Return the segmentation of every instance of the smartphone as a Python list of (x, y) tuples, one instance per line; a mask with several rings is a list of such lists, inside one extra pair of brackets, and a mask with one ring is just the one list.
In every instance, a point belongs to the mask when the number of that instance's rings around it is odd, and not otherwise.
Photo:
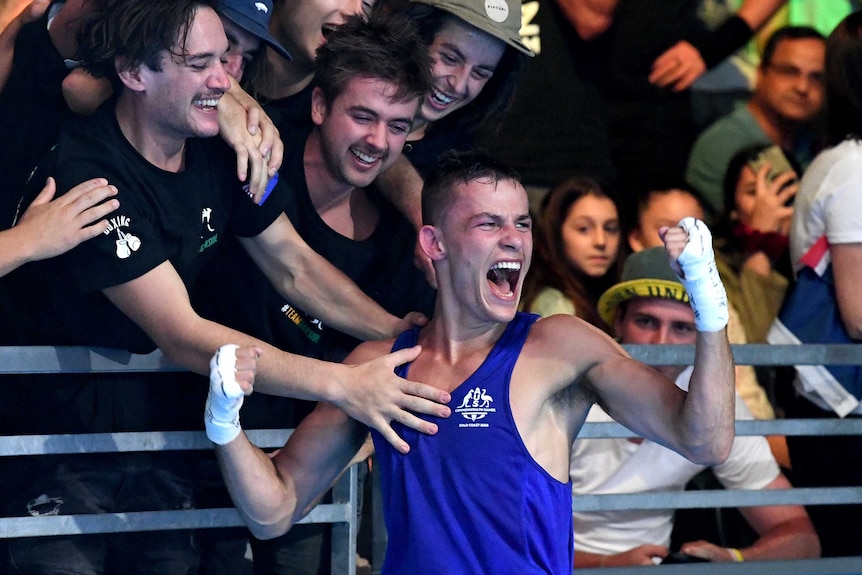
[(709, 562), (708, 560), (701, 558), (685, 554), (681, 552), (673, 552), (662, 560), (661, 564), (670, 564), (693, 563)]
[[(758, 154), (756, 158), (748, 163), (749, 166), (756, 175), (764, 164), (769, 164), (770, 167), (766, 177), (768, 183), (772, 183), (778, 176), (788, 171), (795, 171), (780, 146), (776, 145), (771, 145)], [(797, 181), (795, 178), (787, 183), (789, 185)], [(788, 206), (792, 204), (792, 198), (785, 204)]]

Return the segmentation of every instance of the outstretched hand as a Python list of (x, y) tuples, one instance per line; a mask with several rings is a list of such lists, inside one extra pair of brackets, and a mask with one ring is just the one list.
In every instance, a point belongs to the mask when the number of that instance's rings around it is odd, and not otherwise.
[(414, 360), (422, 350), (418, 345), (411, 348), (399, 350), (367, 362), (349, 367), (350, 384), (345, 387), (345, 395), (336, 405), (353, 418), (368, 426), (378, 430), (384, 438), (403, 454), (409, 452), (409, 446), (392, 428), (392, 421), (426, 434), (436, 434), (438, 425), (419, 418), (416, 413), (448, 418), (452, 410), (445, 405), (451, 398), (450, 394), (432, 386), (404, 379), (394, 374), (395, 367)]
[(88, 180), (72, 188), (69, 192), (58, 198), (52, 199), (56, 191), (56, 184), (53, 178), (49, 177), (44, 187), (24, 213), (17, 224), (18, 232), (25, 234), (31, 250), (31, 260), (45, 259), (64, 253), (84, 241), (97, 236), (108, 229), (108, 221), (102, 218), (119, 208), (119, 201), (115, 199), (107, 199), (117, 194), (117, 189), (102, 178)]

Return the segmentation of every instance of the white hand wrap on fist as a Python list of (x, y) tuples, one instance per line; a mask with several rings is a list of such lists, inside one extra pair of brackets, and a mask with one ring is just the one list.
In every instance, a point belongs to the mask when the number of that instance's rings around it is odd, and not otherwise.
[(679, 224), (688, 234), (688, 243), (677, 260), (684, 276), (679, 278), (689, 296), (695, 319), (695, 325), (699, 331), (719, 331), (727, 325), (729, 315), (726, 292), (718, 273), (713, 251), (711, 234), (705, 223), (692, 217), (686, 217)]
[(205, 425), (208, 438), (218, 445), (224, 445), (235, 439), (240, 432), (239, 414), (244, 398), (244, 394), (235, 377), (236, 358), (235, 353), (237, 345), (230, 344), (220, 347), (210, 362), (210, 387), (205, 409)]

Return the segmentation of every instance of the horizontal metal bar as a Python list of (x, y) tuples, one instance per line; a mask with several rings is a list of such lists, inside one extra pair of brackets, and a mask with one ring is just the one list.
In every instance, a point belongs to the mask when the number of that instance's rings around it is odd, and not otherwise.
[[(175, 431), (173, 432), (144, 432), (48, 435), (0, 436), (0, 456), (99, 453), (201, 450), (209, 450), (214, 447), (203, 432), (190, 431), (186, 432)], [(277, 430), (245, 430), (246, 434), (252, 443), (262, 448), (281, 448), (293, 430), (287, 429)]]
[[(133, 354), (121, 350), (72, 346), (0, 346), (0, 374), (112, 373), (134, 372), (185, 371), (157, 350), (147, 355)], [(735, 361), (741, 365), (837, 365), (862, 364), (862, 344), (808, 344), (804, 345), (736, 344), (731, 346)], [(639, 345), (625, 344), (624, 348), (635, 358), (653, 365), (692, 364), (694, 359), (694, 345)]]
[[(0, 436), (0, 456), (133, 452), (206, 450), (212, 449), (212, 444), (203, 432), (178, 432), (142, 432), (91, 434)], [(862, 435), (862, 418), (847, 419), (798, 419), (748, 420), (736, 422), (736, 434), (740, 436), (781, 435), (789, 436), (838, 435)], [(583, 427), (578, 437), (582, 439), (595, 438), (620, 438), (635, 437), (634, 433), (620, 424), (613, 422), (587, 422)], [(292, 431), (285, 429), (245, 430), (251, 442), (262, 448), (277, 448), (283, 446)]]
[[(237, 511), (231, 507), (219, 509), (201, 509), (116, 513), (0, 518), (0, 539), (38, 536), (128, 532), (229, 527), (245, 526)], [(355, 514), (354, 505), (347, 503), (340, 504), (319, 504), (298, 523), (348, 523)]]
[(572, 511), (592, 512), (597, 511), (646, 509), (676, 509), (726, 507), (739, 507), (794, 504), (807, 505), (848, 504), (862, 504), (862, 487), (830, 487), (802, 488), (796, 487), (791, 489), (771, 490), (728, 490), (722, 489), (681, 491), (578, 495), (573, 496)]
[(47, 374), (70, 373), (98, 373), (180, 371), (188, 371), (171, 361), (158, 350), (148, 354), (134, 354), (124, 350), (104, 348), (94, 348), (75, 346), (0, 346), (0, 374)]
[[(763, 420), (737, 420), (735, 427), (737, 436), (783, 435), (788, 436), (805, 436), (862, 435), (862, 418), (847, 418), (845, 419), (785, 419)], [(578, 435), (578, 439), (599, 438), (622, 438), (637, 437), (632, 431), (616, 422), (586, 422)]]
[[(815, 344), (793, 345), (749, 344), (735, 344), (731, 346), (735, 362), (740, 365), (785, 366), (798, 365), (862, 365), (862, 344)], [(691, 365), (694, 361), (694, 345), (644, 345), (624, 344), (624, 348), (632, 357), (651, 365)]]

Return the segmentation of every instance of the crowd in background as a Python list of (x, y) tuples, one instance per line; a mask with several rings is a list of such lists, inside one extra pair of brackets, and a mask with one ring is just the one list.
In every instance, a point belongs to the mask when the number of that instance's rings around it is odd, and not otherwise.
[[(194, 317), (199, 330), (217, 324), (303, 358), (339, 363), (361, 340), (387, 337), (433, 313), (435, 282), (430, 264), (414, 249), (422, 184), (442, 150), (482, 147), (517, 170), (530, 195), (535, 250), (520, 308), (543, 316), (573, 314), (612, 336), (620, 336), (599, 305), (603, 295), (623, 280), (627, 256), (661, 245), (659, 230), (692, 216), (709, 223), (728, 300), (730, 343), (802, 343), (787, 309), (804, 269), (829, 282), (836, 323), (850, 342), (861, 338), (855, 273), (859, 269), (858, 160), (862, 121), (862, 8), (857, 1), (775, 0), (631, 0), (498, 2), (516, 17), (492, 18), (481, 0), (287, 0), (214, 3), (231, 48), (216, 88), (224, 103), (206, 134), (195, 124), (190, 137), (212, 136), (216, 146), (186, 147), (208, 163), (157, 166), (166, 171), (198, 170), (208, 178), (194, 184), (134, 173), (126, 182), (98, 174), (99, 162), (80, 170), (67, 142), (89, 145), (102, 132), (62, 132), (66, 148), (53, 149), (64, 125), (101, 114), (144, 80), (114, 66), (114, 54), (87, 53), (100, 42), (87, 17), (125, 9), (124, 0), (6, 1), (0, 11), (0, 164), (5, 172), (0, 207), (0, 309), (2, 345), (95, 345), (136, 351), (169, 350), (199, 374), (207, 371), (196, 346), (204, 338), (166, 324), (169, 316)], [(48, 394), (27, 376), (3, 377), (3, 434), (198, 429), (206, 388), (195, 373), (172, 375), (169, 382), (73, 377)], [(95, 480), (106, 491), (134, 491), (125, 505), (152, 508), (154, 500), (174, 508), (229, 504), (214, 460), (206, 455), (191, 459), (95, 456), (87, 465), (60, 456), (42, 466), (32, 461), (3, 462), (10, 480), (0, 490), (7, 515), (35, 514), (31, 507), (48, 476), (81, 489)], [(410, 80), (419, 108), (388, 119), (385, 136), (354, 133), (336, 114), (341, 97), (367, 98), (360, 108), (379, 119), (372, 95), (344, 90), (346, 79), (331, 70), (342, 44), (320, 49), (333, 30), (378, 13), (401, 14), (412, 23), (429, 76)], [(159, 548), (177, 552), (168, 559), (136, 559), (162, 573), (184, 572), (192, 565), (202, 573), (237, 572), (250, 546), (258, 573), (323, 573), (329, 569), (326, 527), (300, 525), (278, 539), (261, 542), (242, 529), (117, 537), (124, 553)], [(834, 374), (839, 399), (795, 369), (736, 367), (736, 390), (750, 417), (859, 417), (862, 379)], [(860, 485), (862, 463), (844, 464), (859, 447), (859, 438), (766, 438), (775, 462), (757, 489), (781, 476), (780, 486)], [(125, 204), (122, 185), (204, 187), (220, 176), (241, 200), (243, 183), (262, 213), (218, 200), (230, 216), (195, 212), (183, 220), (126, 229), (112, 218), (128, 207), (143, 220), (150, 208), (182, 211), (184, 202)], [(109, 573), (121, 552), (110, 539), (87, 535), (66, 546), (60, 537), (11, 541), (4, 550), (11, 572), (54, 573), (46, 555), (104, 556)], [(291, 376), (245, 402), (245, 428), (295, 427), (323, 395), (294, 384)], [(813, 506), (808, 510), (825, 556), (859, 555), (861, 529), (845, 527), (855, 507)], [(107, 249), (124, 261), (191, 229), (190, 252), (177, 250), (185, 268), (162, 246), (148, 269), (103, 271), (86, 246), (120, 230)], [(139, 300), (155, 285), (184, 288), (182, 309)], [(158, 281), (124, 293), (114, 289), (160, 269), (160, 257), (175, 264), (167, 285)], [(285, 270), (276, 261), (286, 254), (327, 271)], [(118, 322), (98, 335), (89, 320), (95, 310)], [(754, 534), (729, 548), (743, 548), (770, 530), (748, 517)], [(71, 284), (36, 282), (48, 272), (75, 282), (75, 293), (62, 293)], [(339, 159), (350, 154), (373, 167), (361, 173)], [(125, 136), (154, 165), (136, 144), (122, 119), (109, 137)], [(299, 285), (272, 279), (305, 275), (315, 281)], [(81, 511), (107, 511), (79, 494)], [(94, 470), (119, 470), (126, 474), (114, 481)], [(178, 389), (175, 400), (163, 402), (164, 385)], [(217, 242), (205, 266), (194, 259)], [(307, 295), (323, 285), (333, 285), (332, 294)], [(110, 161), (118, 171), (130, 164), (118, 155)], [(357, 148), (351, 137), (382, 141)], [(59, 319), (58, 308), (80, 310)], [(338, 288), (351, 289), (342, 306)]]

